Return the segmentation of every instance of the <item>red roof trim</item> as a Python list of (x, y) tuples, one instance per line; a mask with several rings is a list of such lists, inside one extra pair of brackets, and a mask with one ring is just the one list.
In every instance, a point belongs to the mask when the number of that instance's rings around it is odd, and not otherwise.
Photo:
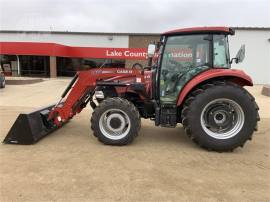
[(145, 60), (147, 55), (147, 48), (127, 48), (93, 47), (75, 47), (69, 46), (53, 43), (49, 43), (27, 42), (0, 42), (0, 54), (13, 55), (29, 55), (50, 56), (67, 57), (90, 58), (99, 58), (120, 59), (143, 60)]

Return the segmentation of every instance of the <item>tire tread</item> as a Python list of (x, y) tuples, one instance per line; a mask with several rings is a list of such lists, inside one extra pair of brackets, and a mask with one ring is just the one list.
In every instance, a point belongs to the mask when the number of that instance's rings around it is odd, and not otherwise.
[[(93, 135), (98, 138), (99, 141), (107, 145), (118, 145), (118, 146), (130, 144), (138, 135), (141, 125), (140, 115), (137, 109), (134, 105), (134, 104), (125, 99), (118, 97), (113, 97), (103, 100), (95, 109), (92, 114), (91, 121), (91, 128), (93, 132)], [(124, 108), (125, 110), (129, 110), (134, 116), (135, 121), (132, 123), (134, 126), (135, 131), (131, 134), (122, 139), (116, 141), (112, 140), (109, 139), (103, 136), (99, 131), (98, 125), (99, 119), (101, 115), (104, 111), (104, 108), (106, 108), (109, 106), (120, 106)]]
[[(209, 83), (207, 83), (200, 86), (191, 92), (187, 98), (184, 103), (183, 108), (181, 115), (182, 120), (182, 124), (187, 135), (191, 140), (201, 147), (210, 151), (214, 149), (210, 147), (203, 144), (196, 138), (192, 135), (191, 129), (188, 117), (190, 112), (191, 106), (192, 103), (196, 100), (198, 95), (202, 94), (207, 92), (207, 90), (218, 86), (224, 86), (226, 85), (235, 87), (241, 90), (243, 94), (247, 95), (247, 96), (252, 104), (253, 102), (254, 109), (256, 109), (257, 117), (257, 122), (255, 128), (254, 126), (254, 131), (257, 131), (257, 125), (260, 118), (258, 111), (259, 111), (259, 107), (255, 101), (255, 99), (247, 90), (240, 86), (234, 83), (227, 81), (220, 80), (216, 80)], [(246, 142), (246, 140), (245, 142), (238, 145), (239, 146), (243, 148)], [(252, 140), (253, 132), (248, 139), (248, 140)], [(215, 150), (219, 152), (228, 151), (228, 150)], [(236, 147), (234, 148), (229, 150), (230, 151), (232, 152)]]

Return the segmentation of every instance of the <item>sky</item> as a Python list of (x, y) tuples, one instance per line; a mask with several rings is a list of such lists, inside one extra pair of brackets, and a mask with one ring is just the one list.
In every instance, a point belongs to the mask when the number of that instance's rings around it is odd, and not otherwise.
[(151, 33), (159, 33), (168, 30), (178, 28), (198, 26), (222, 26), (245, 27), (270, 27), (270, 0), (0, 0), (0, 30), (22, 30), (55, 31), (101, 32), (122, 32)]

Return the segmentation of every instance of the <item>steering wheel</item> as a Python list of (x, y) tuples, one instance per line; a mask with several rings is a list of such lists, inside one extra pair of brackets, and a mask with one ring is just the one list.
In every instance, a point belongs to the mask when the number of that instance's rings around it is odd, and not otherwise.
[(142, 64), (138, 63), (134, 63), (132, 66), (132, 69), (143, 70), (143, 68)]

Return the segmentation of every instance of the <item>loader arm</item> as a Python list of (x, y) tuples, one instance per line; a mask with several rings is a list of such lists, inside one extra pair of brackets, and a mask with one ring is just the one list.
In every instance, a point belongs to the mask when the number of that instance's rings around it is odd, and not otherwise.
[(84, 71), (79, 71), (72, 80), (62, 95), (60, 100), (50, 112), (47, 120), (53, 120), (54, 124), (60, 126), (66, 122), (83, 109), (89, 101), (92, 102), (92, 97), (95, 91), (96, 86), (98, 81), (116, 81), (122, 78), (138, 77), (142, 80), (143, 78), (141, 74), (138, 70), (127, 70), (119, 69), (113, 68), (115, 69), (95, 69)]

